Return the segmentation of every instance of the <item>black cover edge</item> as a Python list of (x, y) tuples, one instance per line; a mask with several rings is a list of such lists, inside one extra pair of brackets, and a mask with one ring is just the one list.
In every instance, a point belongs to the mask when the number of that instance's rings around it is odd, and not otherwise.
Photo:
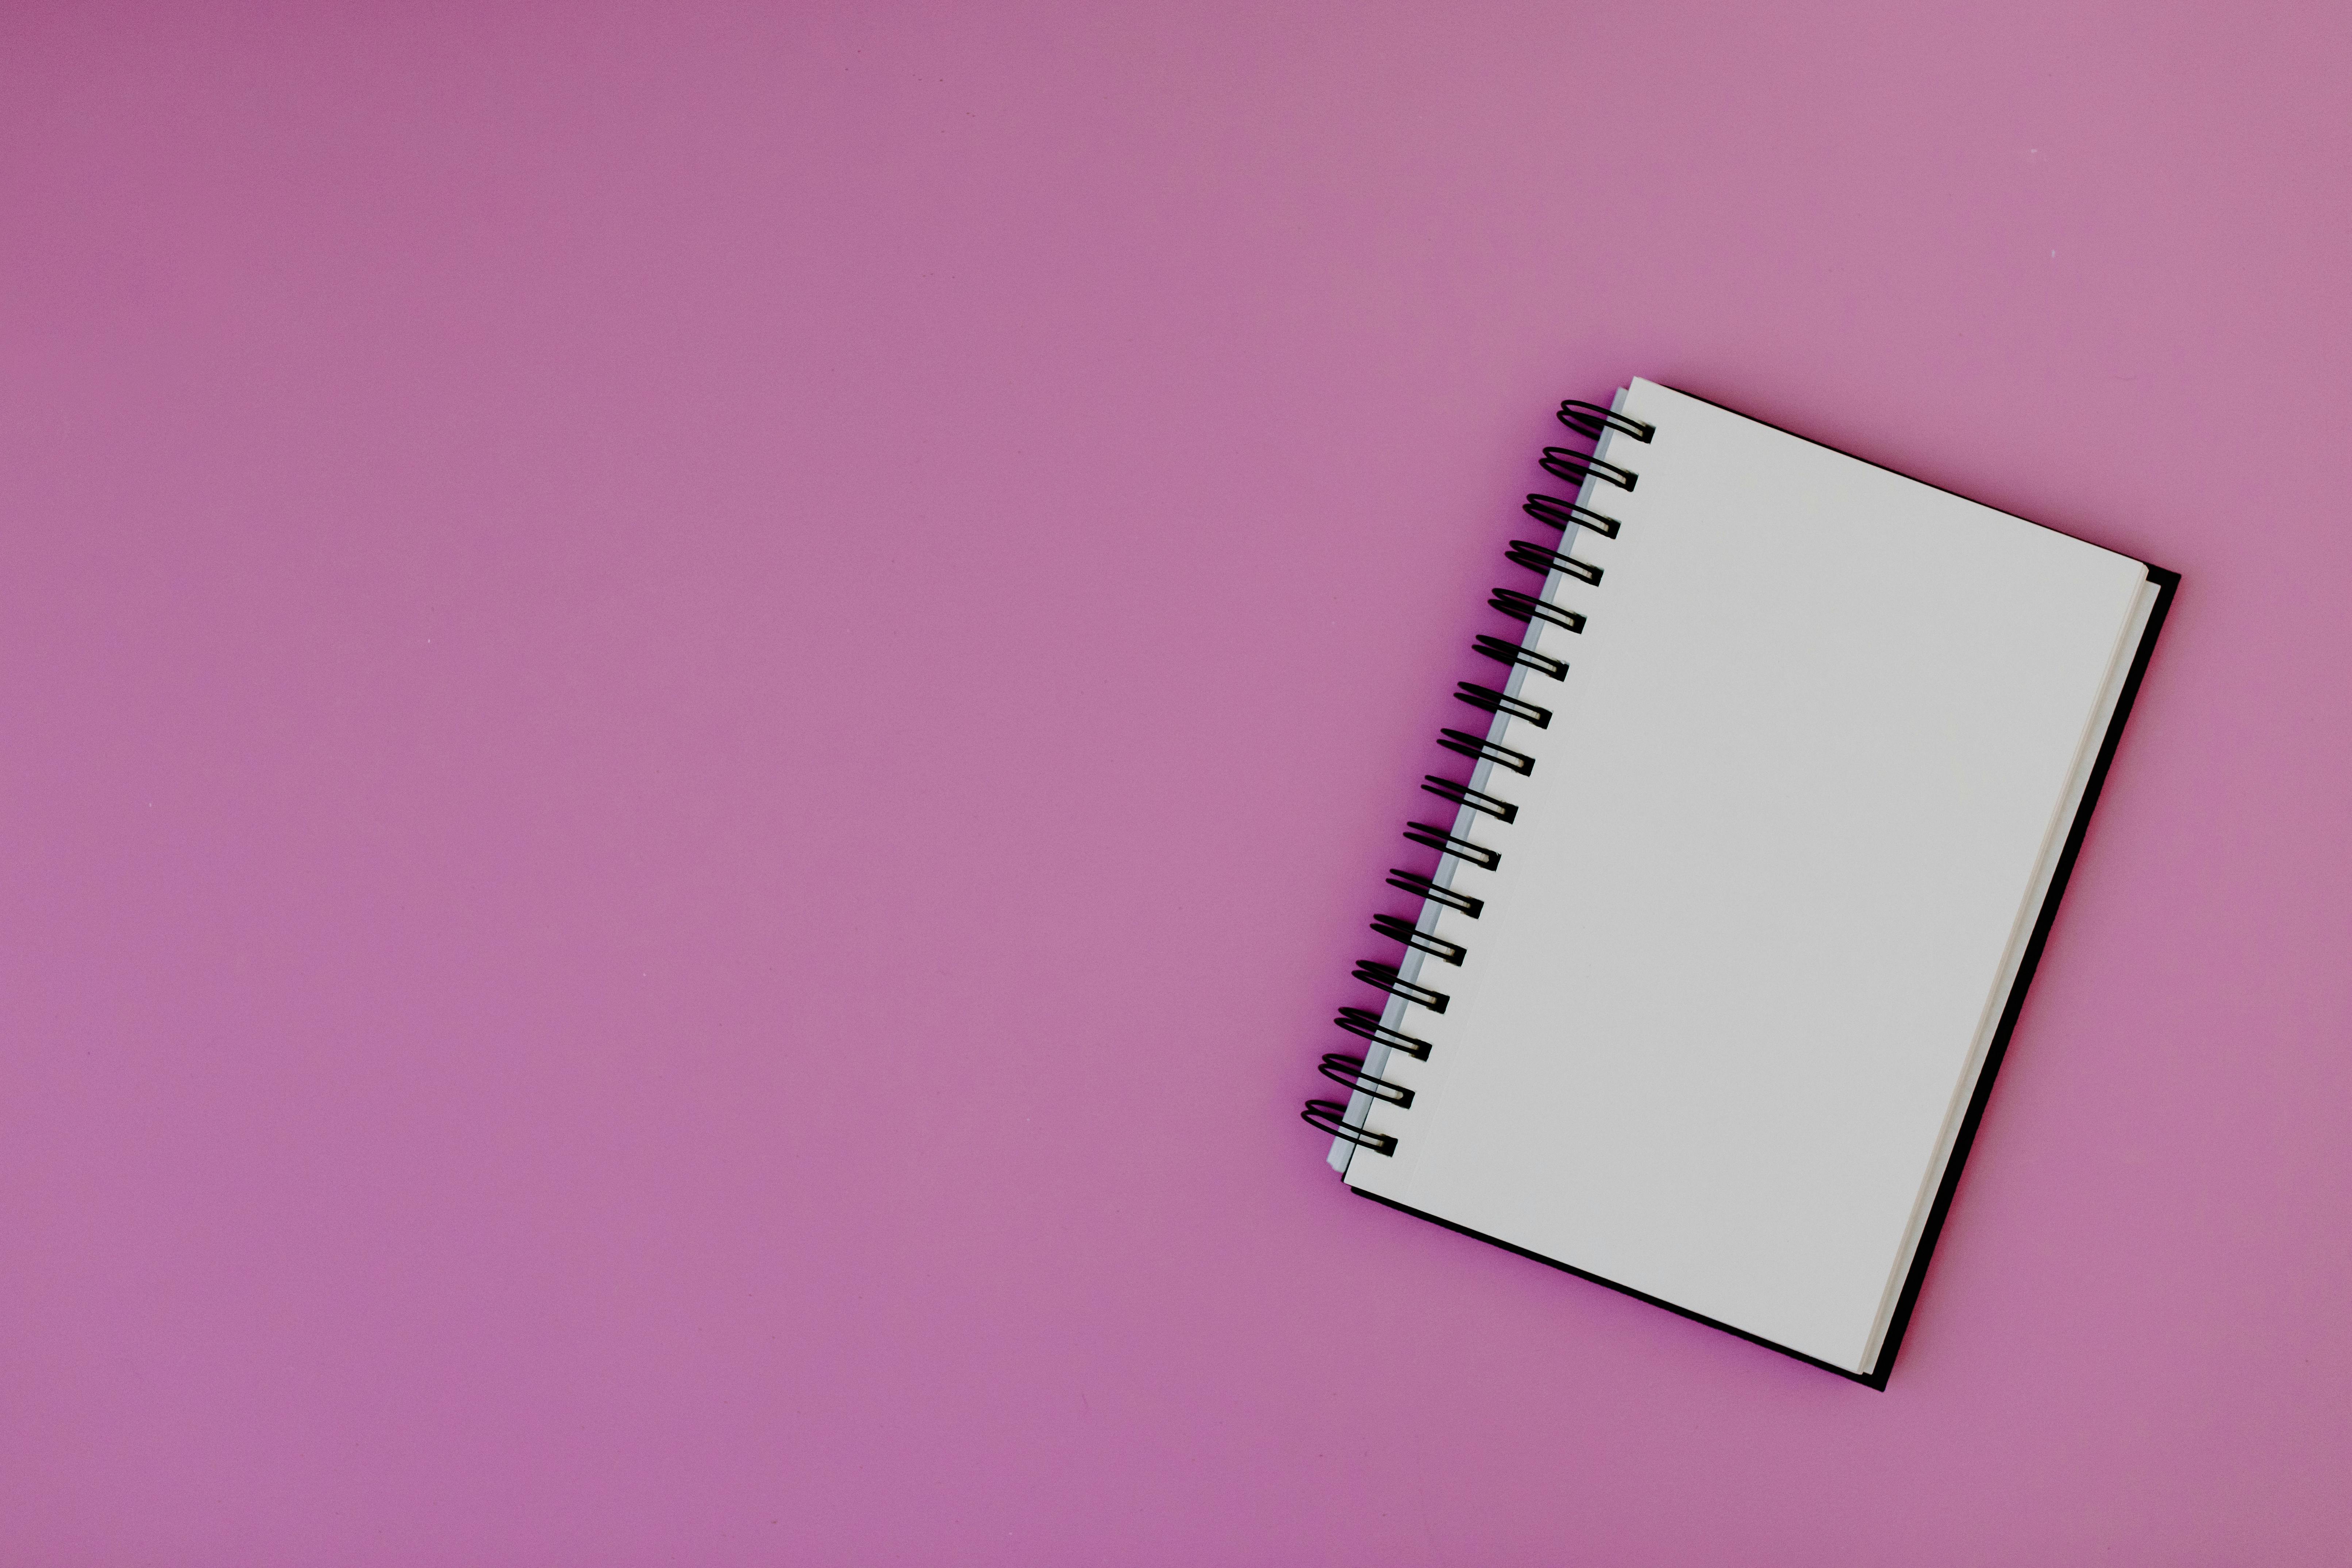
[(1996, 1075), (2021, 1016), (2027, 992), (2045, 947), (2113, 759), (2181, 578), (2178, 573), (2150, 565), (2145, 569), (2158, 591), (2053, 874), (2047, 893), (2021, 959), (2019, 969), (1962, 1121), (1871, 1375), (1862, 1379), (1883, 1392), (1922, 1288), (1931, 1255), (1955, 1196), (1963, 1166), (1986, 1109)]
[(1349, 1186), (1356, 1194), (1618, 1292), (1845, 1378), (1883, 1389), (1884, 1380), (1846, 1369), (1619, 1282), (1374, 1193)]

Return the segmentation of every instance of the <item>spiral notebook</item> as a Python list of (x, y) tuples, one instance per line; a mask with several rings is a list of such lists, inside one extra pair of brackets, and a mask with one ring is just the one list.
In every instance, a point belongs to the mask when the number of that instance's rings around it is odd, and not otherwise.
[(1884, 1389), (1991, 1082), (2175, 585), (2175, 574), (1981, 505), (1638, 378), (1607, 406), (1570, 401), (1559, 418), (1585, 440), (1542, 455), (1561, 492), (1528, 495), (1525, 510), (1559, 536), (1513, 543), (1508, 559), (1528, 574), (1489, 602), (1524, 631), (1475, 643), (1508, 673), (1458, 686), (1469, 717), (1439, 738), (1465, 765), (1422, 785), (1442, 806), (1404, 831), (1430, 858), (1388, 879), (1401, 897), (1372, 923), (1385, 951), (1354, 971), (1373, 994), (1336, 1020), (1365, 1047), (1325, 1056), (1321, 1069), (1348, 1093), (1307, 1108), (1353, 1191)]

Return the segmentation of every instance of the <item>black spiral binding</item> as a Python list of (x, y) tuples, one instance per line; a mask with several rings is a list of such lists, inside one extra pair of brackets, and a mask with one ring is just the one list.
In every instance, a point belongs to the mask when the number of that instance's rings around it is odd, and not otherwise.
[[(1309, 1100), (1302, 1119), (1326, 1133), (1381, 1155), (1394, 1154), (1399, 1139), (1349, 1122), (1349, 1104), (1359, 1096), (1404, 1110), (1413, 1103), (1413, 1089), (1371, 1074), (1366, 1056), (1326, 1052), (1318, 1071), (1349, 1091), (1349, 1100)], [(1538, 462), (1545, 470), (1574, 485), (1605, 484), (1631, 493), (1640, 476), (1621, 466), (1562, 447), (1546, 447)], [(1342, 1007), (1334, 1023), (1378, 1048), (1427, 1060), (1431, 1043), (1387, 1025), (1382, 1009)], [(1353, 977), (1404, 1003), (1441, 1016), (1452, 1000), (1447, 994), (1403, 976), (1400, 966), (1369, 960), (1357, 963)], [(1534, 630), (1538, 623), (1581, 634), (1587, 616), (1521, 590), (1496, 588), (1489, 606)], [(1562, 425), (1592, 440), (1610, 430), (1646, 445), (1655, 427), (1597, 404), (1569, 399), (1557, 413)], [(1530, 492), (1522, 510), (1562, 535), (1575, 526), (1614, 539), (1620, 521), (1570, 500)], [(1548, 581), (1555, 574), (1594, 586), (1601, 583), (1602, 570), (1551, 546), (1514, 540), (1506, 558)], [(1439, 745), (1465, 757), (1523, 776), (1533, 773), (1535, 757), (1489, 738), (1450, 728), (1441, 731)], [(1407, 840), (1473, 867), (1491, 872), (1500, 865), (1500, 852), (1436, 826), (1414, 821), (1404, 831)], [(1469, 950), (1395, 916), (1379, 915), (1370, 929), (1426, 958), (1459, 967)], [(1517, 816), (1519, 805), (1469, 784), (1431, 773), (1421, 787), (1458, 807), (1509, 826)], [(1454, 697), (1474, 708), (1547, 729), (1553, 710), (1503, 690), (1463, 680)], [(1523, 668), (1558, 681), (1568, 673), (1568, 662), (1505, 638), (1480, 634), (1474, 650), (1512, 670)], [(1421, 874), (1392, 868), (1387, 884), (1476, 921), (1486, 901)]]

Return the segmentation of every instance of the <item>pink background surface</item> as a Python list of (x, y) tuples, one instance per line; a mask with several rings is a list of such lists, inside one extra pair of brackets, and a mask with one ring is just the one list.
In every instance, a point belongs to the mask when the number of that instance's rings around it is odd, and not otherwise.
[[(2352, 1554), (2350, 813), (2352, 162), (2341, 7), (1212, 7), (415, 5), (9, 8), (0, 22), (0, 1544), (24, 1564), (1024, 1563), (2319, 1563)], [(2187, 574), (1888, 1393), (1869, 1391), (1345, 1194), (1296, 1116), (1372, 912), (1439, 721), (1560, 395), (1602, 396), (1633, 373), (1684, 386)]]

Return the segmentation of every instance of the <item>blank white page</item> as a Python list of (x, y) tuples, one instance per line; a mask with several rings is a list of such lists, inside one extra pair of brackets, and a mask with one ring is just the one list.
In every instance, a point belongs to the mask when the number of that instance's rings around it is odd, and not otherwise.
[(1554, 578), (1551, 596), (1590, 616), (1580, 636), (1548, 629), (1541, 647), (1572, 665), (1565, 680), (1527, 679), (1522, 694), (1556, 710), (1548, 730), (1506, 721), (1495, 737), (1538, 757), (1530, 777), (1492, 772), (1482, 786), (1521, 805), (1513, 824), (1465, 816), (1504, 859), (1494, 872), (1457, 867), (1453, 885), (1487, 901), (1478, 921), (1446, 914), (1441, 929), (1470, 950), (1459, 967), (1423, 964), (1420, 978), (1453, 998), (1443, 1018), (1413, 1009), (1405, 1026), (1434, 1044), (1426, 1062), (1391, 1055), (1378, 1071), (1418, 1091), (1412, 1108), (1376, 1107), (1370, 1125), (1399, 1138), (1394, 1156), (1355, 1156), (1349, 1184), (1851, 1370), (1869, 1372), (1890, 1295), (2016, 950), (2147, 580), (2145, 565), (1804, 441), (1654, 384), (1636, 381), (1619, 406), (1656, 429), (1649, 444), (1607, 436), (1600, 454), (1640, 475), (1632, 493), (1589, 484), (1586, 502), (1622, 520), (1618, 539), (1571, 530), (1573, 550), (1605, 571), (1594, 587)]

